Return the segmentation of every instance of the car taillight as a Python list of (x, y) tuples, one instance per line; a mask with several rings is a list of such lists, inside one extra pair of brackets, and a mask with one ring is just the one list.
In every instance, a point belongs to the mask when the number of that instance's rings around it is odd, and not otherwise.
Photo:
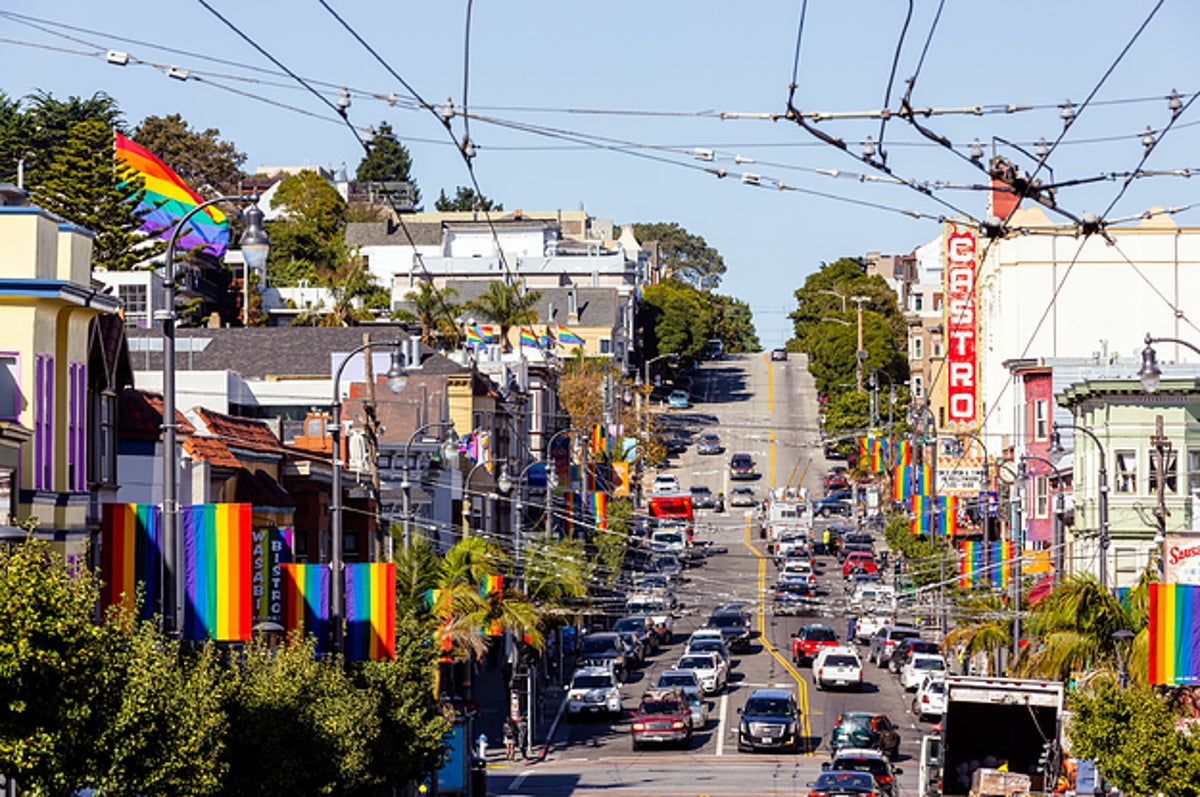
[(882, 775), (877, 777), (877, 781), (882, 784), (890, 784), (892, 781), (892, 777), (887, 775)]
[(926, 695), (922, 697), (922, 702), (923, 704), (927, 704), (931, 701), (930, 700), (928, 695)]

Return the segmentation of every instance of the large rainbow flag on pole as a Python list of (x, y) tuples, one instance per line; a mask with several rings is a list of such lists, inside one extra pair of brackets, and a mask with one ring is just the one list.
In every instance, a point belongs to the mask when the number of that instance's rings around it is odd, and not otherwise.
[(557, 332), (558, 344), (561, 346), (581, 346), (585, 345), (585, 340), (573, 331), (562, 325), (558, 325)]
[(394, 660), (396, 623), (395, 608), (395, 563), (354, 563), (345, 566), (345, 655), (348, 660)]
[(180, 509), (184, 551), (185, 593), (183, 640), (245, 641), (250, 639), (252, 611), (251, 590), (251, 504), (203, 504), (184, 506)]
[(929, 535), (931, 530), (930, 497), (920, 494), (916, 494), (911, 497), (911, 513), (910, 530), (913, 535)]
[(1149, 615), (1148, 682), (1153, 685), (1192, 685), (1200, 683), (1200, 585), (1150, 583), (1149, 588)]
[[(115, 136), (115, 159), (144, 180), (145, 190), (137, 210), (142, 219), (141, 231), (150, 236), (168, 240), (180, 219), (205, 201), (187, 186), (173, 170), (143, 147), (118, 132)], [(184, 251), (202, 246), (206, 252), (218, 258), (225, 254), (229, 239), (229, 227), (227, 218), (220, 210), (211, 206), (192, 217), (176, 245)]]
[(329, 613), (331, 598), (330, 566), (325, 564), (297, 564), (282, 564), (282, 575), (284, 598), (284, 620), (282, 624), (288, 634), (298, 631), (305, 636), (315, 637), (317, 653), (326, 653), (329, 649), (330, 634)]
[(144, 600), (139, 613), (140, 619), (149, 620), (159, 607), (162, 574), (161, 517), (158, 505), (142, 504), (104, 504), (101, 531), (101, 553), (102, 605), (106, 607), (122, 603), (132, 606), (138, 583), (144, 584)]
[(943, 536), (952, 537), (958, 534), (958, 497), (953, 495), (939, 496), (937, 500), (939, 505), (940, 513), (938, 517), (939, 527), (938, 532)]
[(993, 587), (1000, 588), (1008, 588), (1011, 583), (1015, 545), (1010, 541), (997, 541), (990, 544), (989, 559), (990, 576)]
[(892, 486), (893, 488), (893, 500), (898, 502), (908, 500), (912, 494), (911, 473), (912, 469), (912, 465), (897, 465), (894, 470)]
[(964, 588), (979, 585), (984, 567), (984, 546), (982, 542), (976, 541), (962, 541), (960, 545), (960, 553), (959, 570), (960, 576), (959, 585)]

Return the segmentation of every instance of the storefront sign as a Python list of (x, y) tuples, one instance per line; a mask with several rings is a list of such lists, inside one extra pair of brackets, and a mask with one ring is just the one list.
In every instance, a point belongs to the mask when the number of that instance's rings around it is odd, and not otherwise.
[(251, 574), (252, 622), (255, 627), (265, 624), (281, 624), (283, 619), (282, 564), (291, 562), (293, 530), (289, 528), (279, 528), (271, 526), (252, 529), (251, 556)]
[(1194, 533), (1166, 534), (1164, 545), (1164, 583), (1200, 585), (1200, 534)]
[(938, 494), (948, 494), (974, 497), (985, 490), (986, 486), (981, 459), (957, 457), (939, 457), (936, 474), (936, 489)]
[(974, 230), (955, 224), (947, 224), (944, 229), (945, 281), (945, 324), (947, 348), (946, 355), (947, 375), (946, 380), (946, 426), (959, 429), (977, 427), (979, 418), (979, 376), (977, 303), (976, 281), (978, 266), (978, 239)]

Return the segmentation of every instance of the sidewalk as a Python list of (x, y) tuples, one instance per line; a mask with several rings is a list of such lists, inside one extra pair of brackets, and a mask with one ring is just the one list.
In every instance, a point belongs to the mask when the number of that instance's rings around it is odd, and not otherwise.
[[(537, 762), (544, 754), (544, 749), (566, 694), (566, 689), (547, 682), (543, 675), (536, 678), (537, 690), (532, 740), (528, 757), (524, 758), (519, 748), (513, 761), (506, 761), (502, 727), (510, 709), (510, 689), (505, 680), (503, 667), (485, 667), (476, 672), (473, 689), (478, 709), (475, 719), (474, 735), (486, 734), (487, 738), (487, 761), (489, 770), (498, 770)], [(520, 692), (521, 712), (526, 709), (524, 692)]]

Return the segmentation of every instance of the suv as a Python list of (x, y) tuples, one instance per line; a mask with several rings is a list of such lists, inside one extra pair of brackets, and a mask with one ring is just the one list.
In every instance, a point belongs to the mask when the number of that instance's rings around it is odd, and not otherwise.
[(644, 694), (632, 718), (632, 750), (639, 750), (645, 743), (676, 743), (686, 747), (690, 744), (693, 730), (690, 710), (682, 693), (668, 689), (653, 689)]
[(588, 634), (581, 640), (578, 654), (580, 666), (590, 666), (611, 668), (618, 680), (624, 680), (626, 669), (626, 647), (618, 634), (607, 632)]
[(792, 635), (792, 662), (801, 666), (811, 664), (822, 648), (838, 646), (838, 639), (836, 633), (826, 625), (809, 625), (802, 628)]
[(839, 490), (813, 502), (813, 512), (823, 517), (829, 517), (833, 515), (850, 516), (852, 505), (852, 495), (850, 491), (844, 490)]
[(912, 703), (912, 711), (921, 721), (931, 716), (941, 717), (944, 713), (947, 699), (947, 683), (944, 677), (940, 678), (931, 675), (925, 677), (918, 689)]
[(900, 683), (906, 691), (915, 691), (927, 675), (932, 675), (938, 677), (945, 677), (948, 669), (945, 659), (939, 654), (932, 655), (926, 654), (914, 654), (909, 659), (900, 672)]
[(880, 794), (886, 797), (895, 797), (898, 793), (897, 776), (903, 774), (903, 770), (894, 768), (887, 757), (876, 750), (848, 748), (837, 753), (830, 762), (821, 765), (823, 771), (854, 771), (872, 774)]
[(586, 667), (575, 670), (567, 694), (566, 714), (570, 719), (585, 713), (607, 713), (614, 716), (621, 712), (621, 695), (616, 677), (612, 670), (606, 667)]
[(721, 632), (722, 638), (732, 652), (746, 652), (750, 649), (751, 635), (748, 618), (741, 610), (729, 609), (723, 609), (719, 607), (710, 617), (707, 622), (707, 626), (718, 628)]
[(655, 476), (651, 486), (651, 493), (655, 494), (676, 493), (680, 492), (680, 485), (676, 476), (668, 473), (661, 473)]
[(898, 755), (900, 741), (898, 728), (886, 715), (868, 712), (845, 712), (839, 716), (829, 737), (829, 743), (835, 757), (843, 748), (863, 748), (875, 750), (894, 758)]
[(852, 647), (836, 646), (823, 648), (817, 655), (812, 664), (814, 685), (818, 691), (832, 686), (852, 688), (862, 692), (863, 684), (863, 667), (856, 650)]
[(734, 453), (730, 460), (730, 479), (735, 480), (752, 480), (757, 478), (757, 474), (754, 461), (749, 453)]
[(752, 692), (743, 708), (737, 710), (741, 716), (738, 734), (738, 751), (749, 751), (757, 749), (783, 749), (794, 753), (800, 750), (800, 714), (794, 695), (787, 689), (759, 688)]
[(920, 634), (919, 630), (912, 626), (886, 625), (879, 628), (870, 638), (868, 659), (880, 667), (886, 667), (888, 658), (896, 644), (903, 639), (919, 638)]

